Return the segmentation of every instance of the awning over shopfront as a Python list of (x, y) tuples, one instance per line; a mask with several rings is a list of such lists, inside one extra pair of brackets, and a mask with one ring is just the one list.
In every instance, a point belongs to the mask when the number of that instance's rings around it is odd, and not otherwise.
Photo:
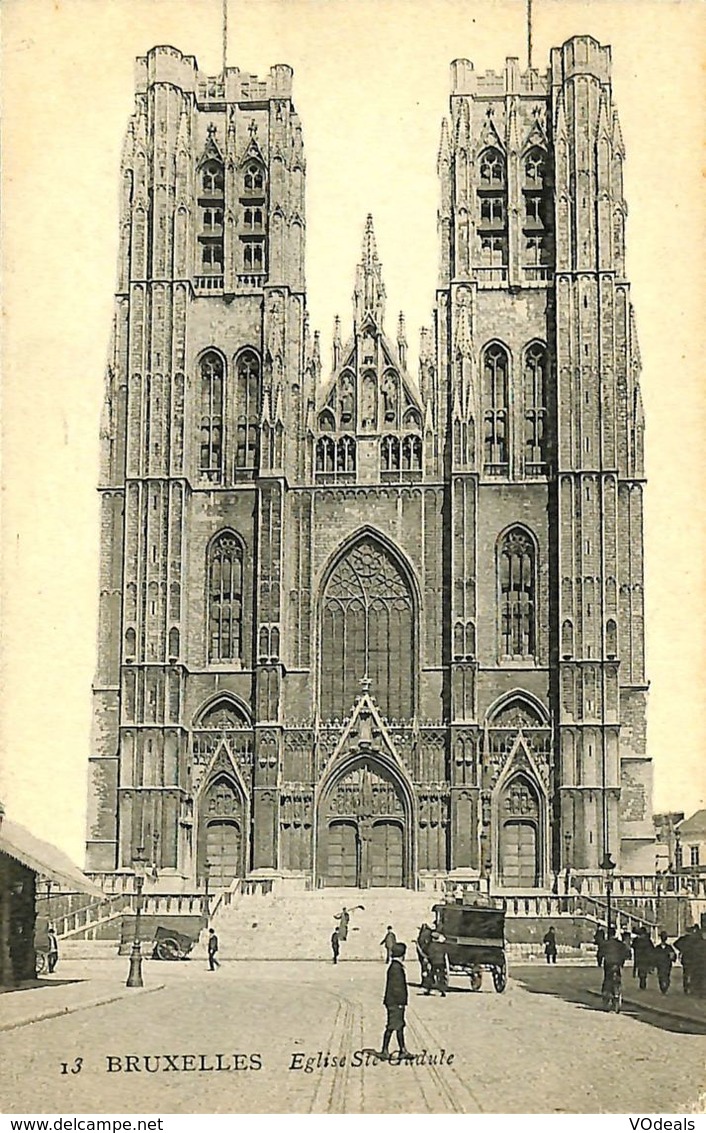
[(103, 898), (104, 893), (98, 886), (92, 883), (64, 852), (51, 844), (38, 838), (21, 825), (0, 814), (0, 852), (6, 854), (35, 872), (42, 878), (59, 884), (64, 892), (81, 892)]

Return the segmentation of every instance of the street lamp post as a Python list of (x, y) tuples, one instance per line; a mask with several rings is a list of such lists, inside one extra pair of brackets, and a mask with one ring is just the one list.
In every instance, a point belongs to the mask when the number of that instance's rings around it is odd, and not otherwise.
[(677, 936), (681, 936), (681, 909), (682, 907), (681, 888), (682, 850), (680, 833), (676, 828), (674, 831), (674, 862), (676, 905), (676, 928)]
[(613, 879), (613, 872), (616, 868), (616, 864), (612, 859), (610, 853), (606, 850), (599, 867), (604, 872), (607, 910), (607, 933), (609, 933), (612, 927), (611, 908), (611, 902)]
[(142, 908), (142, 894), (144, 883), (144, 868), (146, 864), (146, 859), (144, 853), (144, 847), (138, 847), (133, 862), (136, 900), (134, 930), (134, 936), (130, 956), (129, 974), (126, 983), (126, 987), (143, 987), (141, 943), (140, 932), (140, 923)]

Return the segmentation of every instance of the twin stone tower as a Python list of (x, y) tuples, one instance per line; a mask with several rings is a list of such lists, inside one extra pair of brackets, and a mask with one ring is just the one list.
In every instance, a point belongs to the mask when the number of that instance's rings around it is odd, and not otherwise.
[(300, 886), (419, 886), (441, 877), (486, 878), (507, 890), (550, 886), (557, 871), (596, 872), (606, 851), (624, 872), (652, 872), (651, 763), (646, 754), (643, 559), (643, 427), (639, 353), (625, 267), (624, 147), (610, 86), (610, 49), (583, 35), (551, 51), (548, 71), (526, 70), (509, 58), (503, 73), (477, 74), (465, 59), (452, 63), (450, 106), (438, 150), (440, 267), (432, 327), (422, 330), (418, 363), (409, 354), (403, 321), (386, 329), (384, 283), (370, 216), (356, 273), (352, 323), (335, 329), (330, 369), (309, 329), (305, 281), (305, 154), (289, 66), (275, 65), (264, 80), (230, 67), (217, 79), (201, 74), (194, 59), (164, 45), (138, 60), (136, 100), (122, 155), (119, 272), (101, 435), (101, 560), (98, 664), (94, 692), (87, 868), (97, 875), (129, 873), (141, 847), (163, 891), (190, 892), (203, 883), (206, 862), (213, 888), (243, 877), (278, 877)]

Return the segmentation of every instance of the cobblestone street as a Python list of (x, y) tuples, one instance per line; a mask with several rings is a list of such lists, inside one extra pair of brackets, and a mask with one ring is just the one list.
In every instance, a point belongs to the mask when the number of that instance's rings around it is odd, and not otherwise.
[[(371, 1053), (380, 1046), (384, 1015), (381, 1000), (385, 966), (371, 963), (227, 963), (211, 974), (200, 960), (182, 964), (145, 963), (145, 992), (124, 991), (125, 961), (100, 964), (63, 963), (60, 977), (85, 981), (10, 993), (0, 999), (0, 1046), (2, 1110), (15, 1113), (334, 1112), (368, 1113), (675, 1112), (696, 1109), (706, 1078), (706, 1015), (701, 1004), (687, 1005), (677, 989), (656, 1007), (627, 1005), (622, 1016), (604, 1015), (595, 992), (601, 977), (593, 967), (517, 968), (504, 996), (491, 992), (489, 981), (478, 995), (458, 978), (446, 998), (424, 996), (411, 984), (407, 1036), (408, 1048), (424, 1058), (409, 1066), (378, 1063)], [(25, 1019), (65, 1008), (68, 1014), (29, 1023)], [(75, 1059), (82, 1059), (79, 1073), (71, 1073)], [(409, 978), (416, 981), (416, 965), (410, 965)]]

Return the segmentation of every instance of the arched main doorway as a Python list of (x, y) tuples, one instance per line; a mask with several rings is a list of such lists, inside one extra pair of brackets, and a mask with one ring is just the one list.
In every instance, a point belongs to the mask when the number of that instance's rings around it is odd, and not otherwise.
[(499, 825), (498, 836), (499, 881), (506, 888), (533, 888), (541, 884), (542, 836), (540, 801), (536, 787), (526, 775), (518, 774), (509, 779), (502, 791), (499, 801), (498, 815)]
[(318, 808), (318, 849), (317, 856), (319, 884), (332, 887), (400, 887), (410, 884), (411, 869), (411, 818), (409, 801), (399, 777), (383, 762), (371, 754), (360, 756), (343, 768), (324, 789)]
[(235, 878), (242, 876), (244, 860), (243, 834), (245, 827), (245, 809), (240, 789), (233, 779), (222, 772), (207, 786), (202, 795), (200, 807), (197, 864), (197, 874), (202, 882), (205, 876), (205, 862), (209, 863), (209, 882), (213, 889), (229, 886)]

